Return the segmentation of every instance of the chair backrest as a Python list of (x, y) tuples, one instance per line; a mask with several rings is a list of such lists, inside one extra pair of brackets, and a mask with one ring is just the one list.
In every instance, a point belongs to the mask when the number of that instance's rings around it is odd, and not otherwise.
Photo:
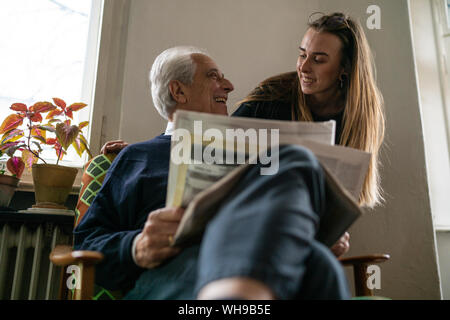
[[(84, 166), (84, 170), (81, 181), (81, 186), (78, 200), (75, 212), (74, 228), (78, 225), (86, 213), (102, 185), (106, 174), (117, 154), (110, 153), (105, 155), (99, 155), (93, 158)], [(95, 284), (93, 299), (96, 300), (113, 300), (122, 298), (122, 293), (118, 291), (110, 291)]]
[(81, 183), (81, 187), (77, 204), (75, 211), (75, 217), (74, 226), (76, 227), (79, 223), (88, 209), (101, 187), (107, 172), (117, 154), (109, 154), (103, 155), (103, 154), (95, 157), (90, 160), (84, 167), (85, 169), (82, 176)]

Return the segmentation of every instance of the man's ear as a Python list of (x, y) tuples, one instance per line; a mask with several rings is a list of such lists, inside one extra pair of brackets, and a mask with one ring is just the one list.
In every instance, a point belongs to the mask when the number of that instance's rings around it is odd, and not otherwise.
[(184, 84), (177, 80), (173, 80), (169, 82), (169, 90), (172, 97), (177, 103), (178, 104), (182, 104), (187, 102), (187, 98), (185, 95), (185, 89), (184, 91), (185, 86)]

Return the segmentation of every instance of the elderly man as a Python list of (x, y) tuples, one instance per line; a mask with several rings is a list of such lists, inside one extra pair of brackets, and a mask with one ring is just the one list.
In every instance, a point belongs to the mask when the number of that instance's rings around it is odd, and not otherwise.
[(272, 176), (260, 176), (258, 165), (254, 165), (241, 180), (238, 187), (228, 196), (207, 228), (201, 242), (184, 249), (170, 247), (170, 238), (174, 235), (183, 214), (182, 208), (164, 208), (170, 156), (170, 144), (173, 113), (179, 109), (221, 114), (227, 114), (226, 102), (229, 94), (234, 88), (205, 51), (192, 47), (175, 47), (165, 51), (156, 58), (150, 73), (151, 88), (154, 105), (162, 116), (168, 120), (166, 133), (151, 140), (127, 146), (113, 162), (101, 189), (81, 222), (74, 232), (76, 249), (101, 251), (107, 257), (97, 268), (96, 279), (99, 284), (108, 289), (124, 291), (128, 299), (216, 299), (227, 298), (250, 299), (340, 299), (349, 297), (346, 281), (342, 268), (330, 251), (314, 239), (320, 219), (324, 213), (324, 178), (320, 167), (313, 155), (305, 149), (291, 146), (279, 149), (280, 171)]

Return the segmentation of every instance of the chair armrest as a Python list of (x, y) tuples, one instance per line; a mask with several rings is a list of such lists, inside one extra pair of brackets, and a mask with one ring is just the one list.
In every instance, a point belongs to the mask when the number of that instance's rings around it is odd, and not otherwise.
[(339, 258), (340, 263), (345, 266), (353, 266), (354, 281), (355, 287), (355, 294), (360, 297), (365, 296), (373, 296), (373, 290), (368, 288), (367, 284), (368, 276), (367, 271), (368, 265), (373, 264), (381, 263), (391, 258), (388, 254), (371, 254), (373, 255), (360, 256), (344, 258)]
[[(104, 259), (104, 255), (102, 253), (94, 251), (89, 251), (73, 250), (71, 246), (65, 245), (57, 245), (51, 252), (49, 257), (52, 263), (58, 266), (65, 267), (71, 265), (82, 265), (80, 277), (75, 281), (79, 281), (79, 288), (76, 288), (72, 294), (72, 299), (79, 300), (92, 299), (94, 291), (95, 273), (95, 265)], [(64, 270), (61, 274), (60, 291), (59, 295), (61, 299), (68, 299), (68, 291), (66, 287), (68, 275)]]
[(386, 254), (371, 254), (373, 255), (358, 256), (354, 257), (340, 258), (338, 259), (344, 266), (355, 265), (373, 264), (377, 263), (381, 263), (390, 259), (390, 255)]
[(50, 259), (52, 263), (58, 266), (65, 266), (73, 264), (83, 263), (85, 265), (94, 265), (100, 262), (104, 259), (104, 255), (102, 253), (95, 251), (89, 251), (73, 250), (71, 246), (65, 245), (57, 245), (50, 254)]

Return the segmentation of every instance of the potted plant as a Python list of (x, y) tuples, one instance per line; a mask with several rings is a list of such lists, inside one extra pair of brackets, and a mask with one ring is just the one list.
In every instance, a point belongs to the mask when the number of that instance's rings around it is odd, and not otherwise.
[[(12, 156), (5, 163), (0, 161), (0, 207), (7, 208), (9, 205), (19, 182), (25, 166), (23, 161), (21, 158)], [(12, 175), (7, 175), (5, 171), (9, 171)], [(2, 158), (3, 154), (0, 150), (0, 158)]]
[[(88, 147), (87, 140), (82, 133), (82, 129), (88, 125), (87, 120), (76, 125), (72, 125), (73, 113), (85, 107), (85, 103), (75, 103), (68, 106), (62, 99), (52, 98), (55, 105), (50, 102), (38, 102), (28, 108), (25, 104), (15, 103), (11, 107), (16, 113), (9, 115), (0, 127), (0, 134), (4, 135), (0, 149), (5, 151), (12, 156), (16, 152), (21, 152), (21, 157), (26, 167), (32, 170), (35, 192), (36, 204), (32, 207), (40, 207), (58, 209), (66, 209), (64, 204), (73, 185), (78, 169), (59, 165), (59, 161), (67, 154), (68, 148), (72, 145), (80, 157), (86, 151), (91, 158), (91, 153)], [(41, 157), (42, 145), (51, 145), (55, 149), (57, 158), (56, 164), (49, 164)], [(47, 113), (45, 119), (48, 123), (44, 123), (43, 113)], [(20, 128), (26, 120), (25, 129)]]
[[(3, 122), (0, 127), (0, 133), (2, 137), (0, 141), (0, 154), (2, 159), (7, 159), (6, 164), (1, 170), (0, 174), (2, 193), (1, 206), (7, 207), (9, 204), (23, 172), (24, 168), (30, 159), (30, 153), (39, 158), (40, 147), (39, 142), (32, 136), (39, 136), (42, 132), (36, 128), (36, 124), (42, 121), (42, 112), (47, 112), (54, 107), (49, 103), (38, 103), (27, 109), (25, 104), (15, 103), (9, 108), (17, 112), (8, 116)], [(27, 134), (20, 128), (24, 121), (28, 121), (28, 125), (29, 129)], [(7, 168), (12, 175), (5, 174)], [(20, 157), (14, 156), (20, 153)]]

